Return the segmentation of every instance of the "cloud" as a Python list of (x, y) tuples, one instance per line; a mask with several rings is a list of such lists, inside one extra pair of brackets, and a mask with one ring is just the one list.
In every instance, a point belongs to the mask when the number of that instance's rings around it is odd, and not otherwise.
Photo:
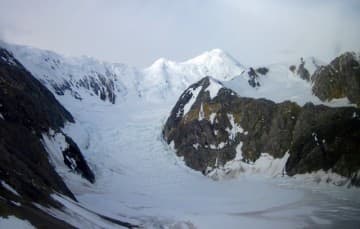
[[(359, 49), (360, 27), (360, 2), (355, 0), (340, 1), (334, 0), (306, 0), (302, 1), (258, 0), (245, 1), (241, 0), (184, 0), (180, 1), (158, 0), (143, 1), (139, 0), (76, 0), (50, 1), (30, 0), (26, 1), (16, 0), (8, 1), (4, 1), (0, 10), (0, 34), (5, 34), (8, 41), (22, 44), (26, 44), (57, 51), (70, 55), (80, 55), (84, 54), (110, 61), (123, 62), (138, 66), (146, 66), (159, 57), (164, 57), (176, 60), (183, 60), (213, 48), (223, 48), (245, 64), (264, 64), (313, 55), (328, 61), (340, 52)], [(5, 30), (1, 24), (7, 24)]]

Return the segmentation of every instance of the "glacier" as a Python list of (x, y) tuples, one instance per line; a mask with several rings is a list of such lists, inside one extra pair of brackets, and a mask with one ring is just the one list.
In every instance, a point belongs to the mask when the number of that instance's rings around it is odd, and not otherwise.
[[(190, 60), (178, 63), (161, 58), (148, 68), (140, 69), (122, 64), (106, 63), (87, 57), (75, 58), (65, 57), (53, 52), (5, 44), (29, 71), (53, 92), (58, 100), (74, 115), (76, 123), (66, 125), (63, 131), (76, 141), (97, 177), (96, 183), (92, 184), (61, 168), (61, 175), (80, 203), (76, 203), (60, 195), (53, 196), (65, 205), (68, 215), (43, 206), (44, 210), (80, 228), (116, 228), (121, 226), (107, 223), (93, 213), (115, 219), (119, 219), (139, 225), (145, 228), (313, 228), (356, 227), (360, 225), (360, 199), (359, 190), (355, 188), (338, 187), (328, 183), (305, 182), (303, 177), (272, 176), (270, 179), (259, 172), (249, 172), (232, 179), (222, 179), (215, 181), (185, 166), (184, 162), (175, 155), (175, 151), (163, 141), (161, 131), (172, 106), (184, 89), (208, 74), (222, 82), (225, 86), (233, 89), (241, 96), (260, 98), (264, 97), (276, 101), (292, 100), (301, 104), (311, 101), (318, 104), (323, 103), (311, 94), (311, 84), (292, 74), (285, 63), (269, 66), (270, 74), (260, 78), (262, 87), (253, 88), (248, 85), (246, 73), (248, 69), (224, 52), (218, 49), (212, 50)], [(100, 89), (104, 87), (106, 97), (105, 102), (91, 89), (78, 82), (93, 79)], [(253, 166), (257, 170), (265, 170), (263, 164), (274, 162), (264, 155), (264, 160)], [(352, 106), (345, 98), (344, 100), (325, 103), (332, 106)], [(110, 84), (110, 93), (116, 94), (116, 101), (110, 102), (105, 87)], [(275, 171), (280, 171), (284, 161), (279, 161), (276, 165)], [(55, 90), (67, 85), (61, 93)], [(47, 141), (50, 148), (53, 141)], [(60, 147), (54, 143), (53, 147)]]

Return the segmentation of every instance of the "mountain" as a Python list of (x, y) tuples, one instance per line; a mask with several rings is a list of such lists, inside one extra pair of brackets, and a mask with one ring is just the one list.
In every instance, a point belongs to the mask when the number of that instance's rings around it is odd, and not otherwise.
[(334, 59), (329, 65), (323, 66), (316, 71), (311, 78), (314, 85), (312, 89), (313, 93), (317, 96), (324, 101), (346, 97), (353, 103), (359, 105), (360, 103), (360, 54), (352, 52), (353, 53), (347, 52)]
[(37, 80), (5, 49), (0, 49), (0, 163), (0, 187), (2, 215), (14, 215), (28, 220), (33, 224), (39, 227), (44, 227), (52, 225), (59, 227), (71, 227), (66, 223), (58, 220), (50, 214), (41, 211), (33, 203), (40, 204), (55, 208), (62, 209), (62, 204), (51, 197), (55, 193), (66, 196), (72, 200), (76, 199), (56, 170), (54, 164), (64, 167), (68, 170), (80, 175), (90, 182), (95, 182), (95, 177), (75, 142), (68, 136), (62, 132), (62, 128), (68, 123), (74, 122), (72, 115), (55, 99), (54, 95)]
[[(262, 170), (256, 167), (257, 162), (264, 156), (271, 160), (264, 164), (273, 170), (274, 175), (292, 175), (316, 172), (321, 170), (334, 172), (348, 178), (352, 185), (360, 185), (360, 178), (358, 172), (360, 168), (360, 158), (358, 153), (360, 137), (360, 120), (358, 119), (359, 109), (351, 107), (332, 108), (322, 105), (315, 105), (309, 102), (302, 106), (290, 101), (283, 101), (278, 103), (265, 99), (246, 98), (250, 89), (239, 90), (240, 95), (212, 77), (205, 77), (185, 90), (173, 108), (163, 128), (163, 135), (168, 144), (172, 144), (178, 156), (184, 157), (186, 165), (205, 174), (215, 177), (241, 173), (247, 170)], [(269, 97), (276, 93), (281, 94), (284, 89), (279, 89), (287, 82), (285, 77), (282, 84), (277, 85), (271, 82)], [(353, 79), (339, 76), (344, 85), (349, 85)], [(288, 79), (287, 81), (298, 81), (302, 83), (310, 80), (310, 76), (306, 79)], [(272, 161), (280, 161), (280, 167), (271, 168)], [(313, 77), (318, 77), (320, 69), (315, 71)], [(355, 72), (350, 76), (355, 78), (360, 75)], [(258, 87), (268, 87), (269, 81)], [(320, 68), (331, 68), (333, 62), (329, 65)], [(360, 87), (354, 86), (356, 92), (360, 91)], [(253, 68), (250, 74), (257, 74)], [(346, 180), (338, 184), (346, 184)], [(304, 64), (303, 59), (300, 66)], [(315, 84), (314, 89), (319, 85)], [(284, 93), (294, 93), (293, 91)], [(246, 84), (243, 80), (242, 85)]]
[(145, 69), (138, 69), (124, 64), (103, 62), (89, 57), (65, 57), (56, 53), (24, 46), (20, 46), (0, 43), (5, 47), (40, 81), (50, 90), (58, 95), (70, 95), (79, 100), (95, 97), (111, 103), (145, 99), (157, 102), (172, 101), (182, 93), (191, 84), (207, 76), (211, 76), (220, 81), (243, 97), (265, 98), (278, 102), (289, 100), (296, 102), (302, 105), (310, 101), (316, 104), (325, 104), (331, 106), (343, 106), (351, 103), (344, 94), (335, 98), (320, 99), (312, 91), (314, 79), (310, 82), (310, 77), (317, 70), (326, 64), (314, 57), (302, 58), (283, 63), (261, 66), (246, 67), (242, 65), (230, 55), (219, 49), (215, 49), (183, 62), (176, 62), (161, 58)]
[(212, 75), (219, 80), (226, 81), (231, 79), (239, 75), (244, 72), (245, 68), (232, 57), (230, 55), (219, 49), (215, 49), (208, 52), (206, 52), (192, 59), (178, 63), (161, 58), (156, 61), (149, 67), (143, 71), (144, 75), (143, 91), (148, 92), (149, 90), (154, 97), (159, 93), (159, 86), (162, 93), (163, 93), (161, 97), (166, 98), (169, 96), (177, 96), (188, 86), (192, 83), (195, 82), (208, 75)]
[(156, 101), (163, 100), (169, 97), (177, 96), (189, 85), (207, 75), (212, 75), (216, 76), (221, 80), (227, 80), (242, 73), (244, 69), (233, 57), (218, 49), (203, 53), (199, 56), (184, 62), (179, 63), (167, 60), (162, 58), (154, 62), (150, 67), (143, 69), (138, 69), (124, 64), (103, 62), (87, 57), (74, 58), (70, 57), (65, 57), (56, 53), (24, 46), (13, 45), (2, 43), (4, 47), (11, 51), (16, 58), (39, 80), (52, 91), (59, 95), (69, 94), (75, 98), (80, 100), (92, 96), (98, 97), (102, 100), (111, 102), (129, 100), (136, 98), (144, 98)]
[[(7, 222), (28, 222), (37, 227), (86, 228), (229, 228), (239, 225), (266, 228), (270, 225), (279, 228), (310, 227), (358, 227), (360, 223), (357, 215), (360, 204), (358, 189), (345, 187), (350, 183), (358, 185), (358, 154), (358, 109), (346, 97), (323, 101), (311, 93), (315, 84), (311, 80), (314, 72), (327, 65), (314, 58), (301, 58), (284, 63), (261, 66), (244, 66), (222, 50), (212, 50), (185, 62), (175, 62), (161, 58), (148, 68), (140, 69), (117, 63), (109, 63), (86, 57), (67, 57), (48, 51), (1, 43), (4, 48), (0, 73), (0, 149), (1, 153), (0, 178), (0, 228)], [(258, 179), (254, 174), (273, 177), (273, 179)], [(209, 176), (215, 179), (236, 178), (216, 183)], [(169, 111), (176, 102), (170, 116)]]

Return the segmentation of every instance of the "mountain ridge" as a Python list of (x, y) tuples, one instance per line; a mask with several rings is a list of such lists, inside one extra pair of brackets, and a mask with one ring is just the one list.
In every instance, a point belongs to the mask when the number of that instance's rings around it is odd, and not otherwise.
[[(188, 86), (206, 76), (213, 76), (216, 80), (237, 84), (241, 82), (239, 89), (248, 93), (244, 96), (268, 96), (273, 93), (260, 94), (267, 88), (275, 86), (267, 81), (274, 79), (280, 83), (285, 81), (295, 86), (300, 86), (301, 90), (305, 90), (309, 93), (308, 97), (312, 97), (309, 83), (295, 81), (301, 77), (291, 73), (289, 64), (273, 65), (256, 68), (271, 70), (267, 73), (256, 78), (261, 90), (253, 90), (247, 81), (253, 77), (248, 74), (250, 68), (243, 66), (234, 57), (219, 49), (214, 49), (182, 62), (177, 62), (161, 58), (157, 60), (149, 67), (140, 69), (119, 63), (110, 63), (96, 60), (95, 58), (83, 57), (68, 58), (51, 51), (42, 50), (29, 47), (8, 44), (2, 43), (13, 52), (16, 58), (52, 91), (59, 95), (69, 94), (77, 99), (83, 99), (93, 95), (111, 103), (137, 98), (143, 98), (154, 101), (163, 101), (178, 97)], [(310, 58), (305, 58), (305, 66), (312, 74), (314, 67)], [(294, 97), (293, 94), (281, 96), (281, 100)], [(299, 66), (300, 62), (292, 64)], [(287, 78), (291, 78), (290, 82)]]

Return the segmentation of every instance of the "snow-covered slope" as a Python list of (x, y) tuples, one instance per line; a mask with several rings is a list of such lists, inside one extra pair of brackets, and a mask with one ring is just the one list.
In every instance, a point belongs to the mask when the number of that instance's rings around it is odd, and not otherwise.
[(70, 94), (77, 99), (83, 99), (88, 96), (96, 96), (105, 101), (109, 101), (113, 103), (135, 98), (146, 98), (147, 100), (160, 101), (171, 98), (176, 98), (186, 88), (191, 84), (206, 76), (210, 75), (219, 80), (228, 80), (242, 73), (245, 68), (241, 65), (232, 57), (223, 51), (218, 49), (203, 53), (199, 56), (184, 62), (174, 62), (161, 58), (154, 62), (150, 67), (143, 69), (138, 69), (124, 64), (103, 62), (89, 57), (66, 57), (51, 51), (42, 50), (29, 47), (0, 43), (0, 45), (11, 51), (14, 55), (31, 73), (51, 90), (59, 95)]
[[(360, 204), (358, 190), (343, 187), (315, 186), (311, 184), (305, 187), (301, 180), (287, 178), (268, 180), (258, 177), (246, 176), (235, 179), (216, 182), (188, 168), (162, 140), (161, 129), (173, 103), (185, 88), (207, 75), (212, 75), (218, 80), (225, 81), (226, 86), (238, 87), (235, 82), (244, 82), (236, 91), (241, 95), (285, 100), (292, 92), (287, 92), (277, 98), (274, 93), (288, 83), (294, 89), (299, 82), (300, 87), (299, 91), (310, 88), (309, 83), (289, 74), (287, 65), (280, 65), (278, 75), (275, 67), (269, 67), (269, 74), (260, 77), (261, 86), (256, 89), (248, 84), (247, 68), (242, 66), (219, 50), (211, 51), (191, 60), (180, 63), (160, 59), (147, 69), (137, 69), (121, 64), (104, 63), (90, 58), (67, 58), (52, 52), (11, 45), (10, 48), (18, 59), (39, 79), (55, 93), (57, 98), (75, 117), (76, 123), (67, 125), (63, 131), (74, 139), (94, 170), (97, 180), (95, 184), (85, 183), (65, 172), (62, 175), (66, 183), (75, 194), (80, 203), (74, 203), (66, 199), (54, 196), (66, 207), (67, 214), (44, 207), (40, 208), (77, 227), (108, 228), (117, 228), (117, 225), (103, 222), (95, 213), (114, 219), (118, 219), (140, 225), (144, 228), (236, 228), (241, 227), (270, 228), (326, 228), (359, 225), (358, 211)], [(216, 96), (221, 84), (215, 84), (207, 88), (212, 96)], [(116, 95), (115, 104), (100, 101), (102, 91), (106, 101), (110, 100), (112, 93)], [(266, 156), (256, 164), (247, 168), (252, 171), (268, 160)], [(271, 171), (281, 168), (282, 160)], [(162, 103), (153, 103), (148, 100), (160, 100)], [(285, 84), (282, 79), (286, 71)]]
[[(225, 86), (231, 88), (241, 96), (259, 98), (266, 98), (278, 102), (289, 100), (302, 104), (310, 101), (316, 104), (322, 103), (311, 91), (312, 86), (310, 81), (302, 79), (299, 71), (302, 61), (306, 70), (310, 75), (320, 66), (325, 64), (313, 57), (290, 61), (286, 63), (275, 64), (263, 67), (268, 72), (260, 73), (261, 68), (254, 68), (256, 76), (252, 76), (256, 85), (251, 86), (251, 67), (245, 67), (230, 55), (219, 49), (215, 49), (183, 62), (176, 62), (161, 58), (145, 69), (139, 69), (125, 64), (104, 62), (88, 57), (66, 57), (53, 52), (22, 46), (0, 43), (0, 45), (12, 51), (14, 55), (31, 73), (56, 94), (61, 95), (68, 93), (78, 100), (93, 96), (112, 103), (136, 99), (144, 99), (150, 101), (170, 101), (175, 102), (179, 95), (190, 85), (206, 76), (211, 76), (215, 79), (223, 82)], [(328, 103), (327, 105), (346, 105), (350, 103), (345, 99)], [(293, 64), (294, 70), (289, 69)]]
[(142, 91), (146, 94), (149, 92), (156, 95), (160, 89), (162, 98), (166, 98), (168, 96), (177, 96), (181, 94), (186, 87), (206, 76), (212, 76), (217, 79), (223, 81), (229, 80), (239, 75), (244, 72), (245, 68), (232, 57), (230, 55), (219, 49), (215, 49), (208, 52), (206, 52), (192, 59), (179, 63), (161, 58), (156, 61), (149, 67), (143, 70), (144, 80)]
[[(248, 173), (234, 179), (215, 182), (202, 174), (186, 167), (183, 161), (176, 157), (175, 151), (162, 141), (161, 129), (173, 103), (150, 103), (144, 100), (137, 104), (127, 102), (113, 105), (100, 102), (78, 101), (67, 95), (59, 98), (79, 121), (74, 125), (68, 125), (65, 130), (79, 145), (95, 169), (98, 181), (93, 185), (81, 186), (69, 176), (65, 181), (75, 193), (82, 206), (103, 215), (141, 225), (146, 228), (238, 228), (238, 226), (260, 228), (330, 228), (346, 223), (351, 227), (360, 223), (357, 215), (360, 204), (358, 190), (332, 186), (326, 183), (304, 185), (301, 180), (285, 177), (266, 179), (256, 174), (272, 172), (272, 176), (282, 169), (286, 159), (275, 161), (265, 155), (256, 164), (246, 166)], [(245, 165), (234, 162), (229, 167), (238, 166), (240, 171)], [(223, 171), (219, 170), (217, 175), (221, 176)]]
[[(322, 104), (333, 107), (342, 106), (350, 106), (352, 105), (347, 98), (333, 100), (325, 103), (312, 93), (312, 89), (313, 85), (310, 81), (302, 79), (298, 71), (301, 62), (300, 59), (284, 63), (279, 63), (266, 66), (261, 68), (267, 68), (267, 74), (261, 74), (256, 71), (257, 76), (254, 81), (259, 83), (259, 86), (253, 87), (249, 86), (249, 80), (251, 77), (249, 76), (250, 68), (246, 69), (242, 74), (228, 81), (223, 82), (225, 86), (235, 91), (240, 97), (265, 98), (277, 102), (282, 102), (287, 100), (295, 102), (302, 106), (309, 101), (315, 104)], [(313, 57), (304, 58), (304, 66), (310, 76), (321, 66), (325, 65), (325, 63)], [(294, 66), (294, 71), (290, 70), (291, 66)]]

